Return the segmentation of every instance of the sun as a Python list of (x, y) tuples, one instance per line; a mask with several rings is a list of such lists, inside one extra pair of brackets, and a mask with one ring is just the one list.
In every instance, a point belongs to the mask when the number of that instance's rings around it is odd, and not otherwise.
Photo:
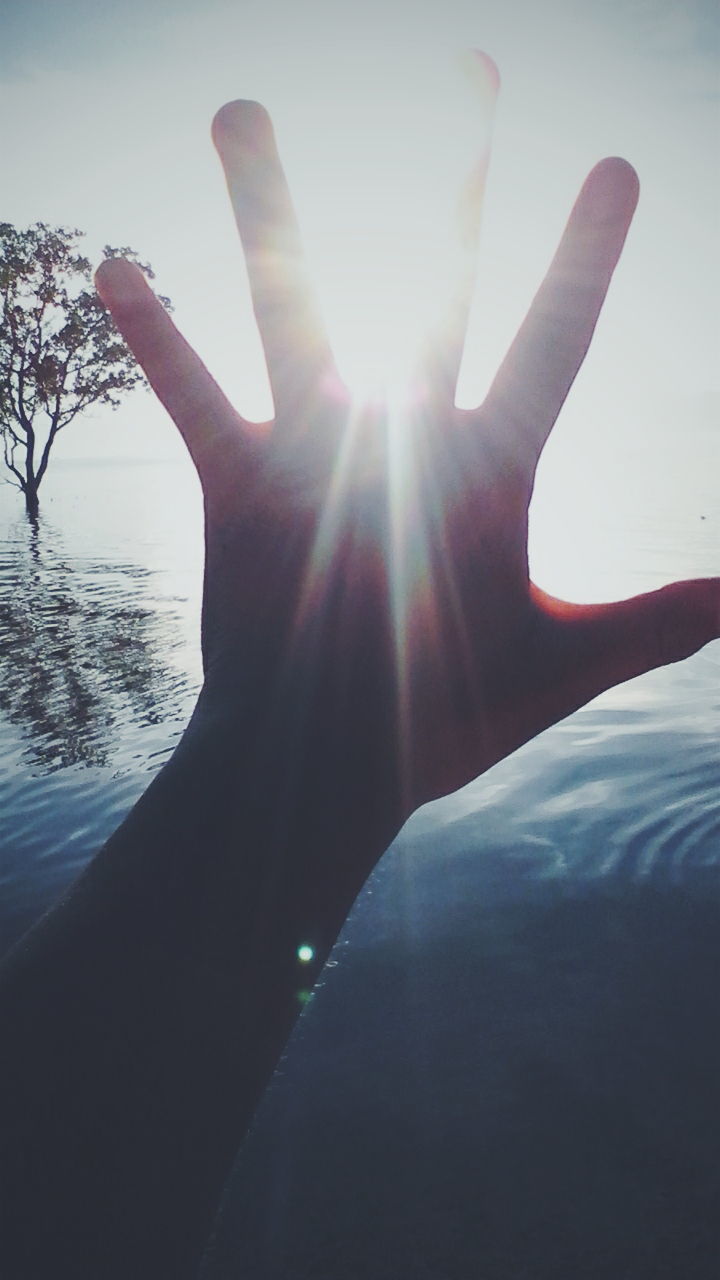
[(414, 111), (399, 109), (404, 97), (399, 91), (373, 103), (371, 117), (362, 120), (329, 122), (325, 147), (321, 157), (306, 153), (291, 166), (290, 182), (298, 209), (309, 267), (340, 372), (354, 398), (374, 397), (405, 384), (422, 346), (437, 329), (455, 294), (474, 274), (485, 173), (489, 156), (497, 83), (495, 67), (484, 55), (470, 54), (449, 65), (444, 114), (429, 105), (424, 112), (416, 95)]
[(333, 268), (334, 246), (327, 249), (327, 268), (320, 273), (319, 287), (331, 341), (340, 374), (355, 400), (394, 399), (410, 383), (423, 343), (442, 304), (444, 279), (443, 265), (436, 255), (434, 277), (398, 256), (397, 242), (391, 239), (386, 243), (378, 236), (355, 248), (353, 256), (342, 272)]
[[(482, 207), (482, 176), (488, 161), (497, 86), (493, 65), (482, 55), (454, 55), (438, 68), (433, 57), (433, 84), (428, 91), (429, 65), (423, 83), (407, 83), (400, 65), (394, 83), (376, 84), (370, 97), (339, 97), (316, 130), (308, 130), (307, 121), (272, 110), (280, 154), (299, 224), (309, 284), (314, 291), (340, 374), (354, 401), (401, 400), (409, 391), (423, 345), (432, 343), (460, 283), (474, 279), (479, 217), (468, 217), (468, 204)], [(225, 292), (215, 330), (213, 372), (249, 421), (268, 422), (275, 412), (246, 274), (240, 266), (239, 277), (226, 271), (235, 250), (235, 232), (228, 219), (227, 235), (213, 250)], [(241, 301), (238, 333), (237, 289)]]

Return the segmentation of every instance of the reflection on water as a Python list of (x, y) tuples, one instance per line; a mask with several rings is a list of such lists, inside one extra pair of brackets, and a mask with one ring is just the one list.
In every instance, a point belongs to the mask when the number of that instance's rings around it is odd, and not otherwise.
[(26, 740), (24, 762), (49, 771), (80, 763), (105, 766), (117, 750), (117, 738), (129, 728), (136, 731), (177, 716), (187, 699), (188, 677), (172, 660), (180, 645), (178, 621), (171, 608), (159, 606), (153, 572), (139, 565), (88, 559), (74, 561), (63, 553), (61, 535), (44, 521), (37, 528), (19, 520), (0, 556), (0, 709), (11, 723), (21, 729)]

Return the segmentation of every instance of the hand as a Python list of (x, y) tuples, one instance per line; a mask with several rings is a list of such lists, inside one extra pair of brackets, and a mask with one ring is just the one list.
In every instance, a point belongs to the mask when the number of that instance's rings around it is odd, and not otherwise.
[(177, 750), (68, 896), (6, 959), (0, 980), (4, 1165), (2, 1263), (8, 1274), (38, 1275), (78, 1266), (84, 1276), (194, 1276), (234, 1154), (298, 1014), (364, 878), (413, 807), (467, 781), (536, 733), (615, 682), (691, 652), (720, 631), (718, 582), (690, 582), (613, 606), (579, 607), (550, 599), (529, 582), (526, 518), (537, 459), (586, 351), (637, 200), (636, 176), (624, 161), (607, 160), (591, 172), (546, 280), (481, 409), (461, 413), (453, 402), (471, 281), (460, 282), (457, 303), (404, 411), (354, 405), (340, 382), (305, 276), (297, 229), (266, 113), (255, 104), (238, 102), (221, 110), (214, 127), (242, 237), (276, 408), (275, 422), (257, 427), (237, 415), (131, 263), (108, 259), (97, 274), (102, 296), (188, 445), (202, 483), (207, 521), (203, 645), (206, 678), (195, 715)]
[(345, 822), (371, 804), (390, 834), (415, 806), (465, 783), (546, 727), (617, 682), (689, 654), (720, 633), (720, 589), (714, 580), (684, 583), (613, 605), (578, 606), (551, 598), (529, 582), (527, 552), (528, 510), (538, 458), (586, 352), (638, 198), (637, 175), (622, 159), (603, 160), (582, 187), (557, 254), (483, 406), (462, 412), (453, 403), (471, 281), (462, 282), (457, 307), (403, 412), (354, 404), (340, 381), (306, 276), (295, 218), (266, 112), (250, 101), (221, 109), (213, 128), (243, 244), (276, 410), (274, 423), (258, 427), (241, 419), (179, 334), (133, 264), (110, 260), (97, 273), (100, 292), (161, 400), (180, 429), (200, 475), (205, 499), (207, 552), (203, 620), (206, 714), (238, 715), (255, 695), (255, 747), (274, 779), (302, 793), (341, 795)]

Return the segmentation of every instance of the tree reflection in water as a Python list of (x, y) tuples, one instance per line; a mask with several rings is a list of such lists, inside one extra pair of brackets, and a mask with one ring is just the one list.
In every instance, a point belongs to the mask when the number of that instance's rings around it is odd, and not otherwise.
[(158, 597), (158, 574), (135, 564), (66, 558), (56, 531), (44, 521), (38, 525), (18, 525), (0, 557), (0, 711), (29, 738), (24, 760), (50, 771), (75, 764), (108, 765), (116, 753), (120, 739), (145, 727), (178, 718), (187, 706), (191, 681), (180, 658), (185, 644), (177, 613), (170, 602)]

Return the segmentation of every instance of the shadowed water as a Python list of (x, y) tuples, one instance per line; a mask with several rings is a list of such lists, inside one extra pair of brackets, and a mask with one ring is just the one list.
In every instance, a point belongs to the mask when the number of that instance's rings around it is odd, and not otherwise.
[[(550, 731), (463, 791), (413, 816), (363, 894), (301, 1023), (237, 1164), (205, 1275), (207, 1280), (559, 1280), (694, 1280), (714, 1276), (720, 1251), (720, 1068), (716, 984), (720, 968), (720, 750), (717, 743), (720, 659), (717, 644), (680, 666), (628, 683)], [(53, 899), (132, 804), (177, 741), (199, 682), (200, 504), (191, 476), (178, 465), (61, 467), (50, 480), (39, 534), (31, 533), (10, 491), (0, 494), (0, 784), (2, 936), (7, 943)], [(639, 572), (602, 584), (608, 595), (652, 585), (654, 574), (693, 576), (718, 571), (718, 520), (705, 502), (702, 521), (692, 512), (608, 533), (608, 559), (632, 545)]]

